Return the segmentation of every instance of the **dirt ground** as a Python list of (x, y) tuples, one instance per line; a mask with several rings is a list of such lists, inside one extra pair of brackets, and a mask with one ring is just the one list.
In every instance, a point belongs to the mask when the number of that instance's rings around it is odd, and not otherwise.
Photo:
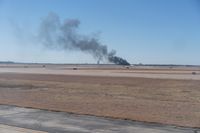
[(70, 112), (80, 114), (86, 114), (134, 120), (167, 124), (191, 127), (200, 127), (200, 82), (197, 80), (185, 80), (163, 79), (140, 78), (132, 77), (113, 77), (91, 76), (64, 75), (31, 74), (0, 73), (0, 104), (8, 104), (21, 106), (62, 111)]
[[(39, 74), (37, 70), (35, 73), (30, 73), (34, 70), (25, 70), (26, 72), (20, 68), (19, 72), (15, 71), (10, 71), (10, 73), (6, 67), (6, 72), (3, 72), (4, 67), (0, 69), (0, 104), (8, 104), (29, 107), (53, 110), (59, 111), (63, 111), (80, 114), (85, 114), (126, 119), (175, 125), (190, 127), (200, 127), (200, 84), (199, 80), (181, 79), (167, 79), (166, 77), (163, 79), (139, 77), (119, 76), (105, 76), (107, 71), (102, 71), (105, 75), (98, 76), (82, 74), (78, 75), (78, 73), (73, 75), (73, 69), (71, 73), (59, 74), (54, 73), (46, 74), (47, 73)], [(148, 76), (155, 70), (149, 70)], [(192, 70), (186, 74), (190, 75)]]

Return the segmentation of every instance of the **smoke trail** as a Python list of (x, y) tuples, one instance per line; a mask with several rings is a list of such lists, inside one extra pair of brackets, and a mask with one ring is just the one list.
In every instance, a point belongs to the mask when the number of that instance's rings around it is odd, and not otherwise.
[(108, 52), (107, 46), (100, 43), (97, 38), (81, 35), (77, 32), (77, 30), (80, 24), (80, 21), (76, 19), (67, 19), (62, 24), (58, 15), (54, 13), (50, 13), (42, 22), (40, 26), (39, 36), (39, 40), (41, 41), (43, 45), (49, 48), (63, 49), (66, 50), (78, 50), (87, 53), (91, 54), (94, 58), (98, 60), (98, 61), (107, 60), (116, 64), (126, 65), (130, 64), (125, 60), (119, 57), (115, 56), (116, 52), (110, 51), (112, 52)]

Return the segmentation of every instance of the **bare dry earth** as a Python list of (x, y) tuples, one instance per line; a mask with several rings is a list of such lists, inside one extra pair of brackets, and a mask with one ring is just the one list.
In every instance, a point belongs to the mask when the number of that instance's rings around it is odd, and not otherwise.
[(136, 77), (116, 77), (100, 76), (72, 75), (40, 74), (5, 73), (0, 73), (0, 104), (9, 104), (21, 106), (62, 111), (71, 112), (81, 114), (85, 114), (118, 118), (160, 123), (174, 125), (193, 127), (200, 127), (200, 84), (199, 80), (167, 79), (138, 78)]

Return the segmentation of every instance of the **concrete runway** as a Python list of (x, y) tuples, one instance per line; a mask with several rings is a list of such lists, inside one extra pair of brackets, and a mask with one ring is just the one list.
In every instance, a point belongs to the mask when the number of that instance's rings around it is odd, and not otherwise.
[(91, 116), (83, 115), (79, 115), (71, 114), (63, 112), (55, 112), (43, 110), (36, 109), (24, 108), (14, 106), (0, 105), (0, 133), (8, 132), (13, 133), (43, 133), (47, 132), (52, 133), (105, 133), (200, 133), (200, 129), (188, 128), (184, 128), (172, 126), (168, 126), (156, 124), (137, 122), (126, 120), (109, 119), (107, 118)]
[(0, 133), (48, 133), (46, 132), (33, 130), (24, 128), (17, 127), (11, 126), (0, 124)]
[(77, 70), (60, 68), (55, 66), (54, 67), (48, 68), (43, 68), (27, 67), (29, 68), (13, 67), (9, 68), (5, 67), (0, 67), (0, 73), (7, 73), (34, 74), (42, 74), (61, 75), (70, 75), (87, 76), (114, 77), (136, 77), (145, 78), (164, 79), (173, 79), (192, 80), (200, 80), (200, 69), (194, 70), (197, 74), (193, 75), (192, 73), (193, 71), (192, 70), (188, 71), (189, 70), (177, 71), (173, 71), (169, 69), (168, 71), (163, 71), (159, 70), (155, 71), (147, 70), (123, 70), (117, 70), (113, 69), (105, 70), (95, 70), (91, 69), (83, 70), (79, 69)]

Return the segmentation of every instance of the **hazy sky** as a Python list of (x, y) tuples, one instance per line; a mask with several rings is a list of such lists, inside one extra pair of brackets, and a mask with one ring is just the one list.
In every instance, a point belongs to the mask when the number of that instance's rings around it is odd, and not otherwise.
[(82, 34), (88, 35), (99, 34), (100, 41), (104, 44), (108, 46), (109, 50), (113, 49), (117, 49), (117, 55), (122, 56), (132, 63), (146, 63), (169, 64), (200, 64), (200, 2), (197, 0), (0, 0), (0, 60), (6, 61), (8, 60), (26, 62), (43, 62), (66, 63), (92, 63), (96, 62), (90, 55), (75, 51), (65, 51), (49, 50), (37, 44), (32, 37), (37, 35), (38, 28), (41, 20), (51, 12), (57, 13), (62, 19), (71, 18), (79, 19), (81, 22), (79, 30)]

